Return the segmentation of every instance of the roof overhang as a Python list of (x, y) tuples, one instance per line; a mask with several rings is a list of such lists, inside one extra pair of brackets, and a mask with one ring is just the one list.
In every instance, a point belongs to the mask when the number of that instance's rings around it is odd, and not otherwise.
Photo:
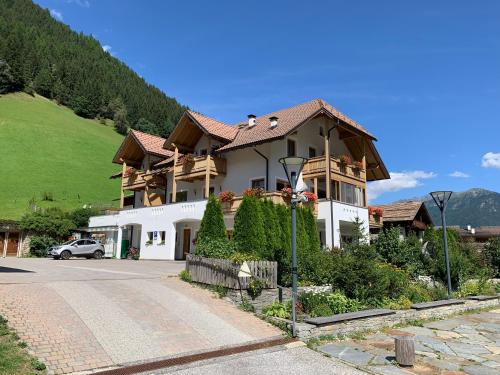
[(129, 131), (129, 132), (122, 142), (120, 146), (113, 159), (113, 163), (121, 164), (125, 161), (127, 164), (134, 165), (141, 164), (142, 161), (147, 154), (157, 156), (162, 158), (166, 157), (164, 155), (153, 152), (146, 150), (133, 131)]

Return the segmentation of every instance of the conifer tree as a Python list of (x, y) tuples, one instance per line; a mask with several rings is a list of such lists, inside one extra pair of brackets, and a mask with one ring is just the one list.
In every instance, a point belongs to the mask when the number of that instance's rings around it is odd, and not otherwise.
[(258, 202), (260, 203), (263, 220), (266, 243), (265, 254), (265, 259), (270, 260), (275, 260), (276, 254), (279, 250), (280, 241), (281, 233), (281, 227), (278, 220), (274, 203), (271, 201), (266, 199)]
[(222, 240), (226, 239), (226, 227), (224, 221), (223, 212), (222, 207), (218, 199), (212, 194), (209, 198), (205, 209), (203, 217), (201, 222), (197, 240), (201, 242), (206, 241), (218, 240)]
[(237, 251), (248, 253), (255, 253), (259, 255), (265, 254), (266, 240), (261, 210), (260, 209), (257, 198), (248, 196), (245, 195), (235, 215), (234, 222), (234, 240)]
[(308, 234), (309, 240), (309, 251), (312, 252), (318, 251), (320, 248), (320, 241), (317, 226), (316, 220), (312, 211), (311, 208), (303, 208), (303, 215), (306, 233)]

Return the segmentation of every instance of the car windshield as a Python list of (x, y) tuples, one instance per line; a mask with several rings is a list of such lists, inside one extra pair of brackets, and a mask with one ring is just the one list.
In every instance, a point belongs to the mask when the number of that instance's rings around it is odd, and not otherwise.
[(72, 244), (75, 240), (70, 240), (72, 241), (68, 241), (61, 244), (63, 245), (68, 245)]

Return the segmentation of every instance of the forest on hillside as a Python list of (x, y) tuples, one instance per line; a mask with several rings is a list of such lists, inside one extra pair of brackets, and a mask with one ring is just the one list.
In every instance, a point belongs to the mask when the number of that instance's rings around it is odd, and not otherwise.
[(77, 115), (88, 118), (108, 118), (114, 120), (117, 131), (124, 134), (128, 127), (165, 137), (168, 135), (186, 108), (157, 88), (147, 83), (126, 65), (103, 50), (99, 42), (93, 37), (72, 31), (68, 26), (53, 19), (47, 10), (42, 8), (28, 0), (0, 0), (0, 94), (18, 91), (24, 91), (30, 94), (37, 93), (53, 100), (74, 110)]

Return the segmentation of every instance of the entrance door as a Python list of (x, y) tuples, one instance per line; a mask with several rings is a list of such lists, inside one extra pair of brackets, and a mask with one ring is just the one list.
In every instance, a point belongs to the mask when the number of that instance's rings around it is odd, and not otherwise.
[(190, 253), (190, 249), (191, 241), (190, 242), (191, 234), (191, 229), (189, 228), (184, 228), (183, 235), (183, 259), (186, 259), (186, 255)]
[(6, 256), (17, 256), (18, 247), (19, 239), (19, 233), (9, 233), (9, 235), (7, 243), (7, 247)]

